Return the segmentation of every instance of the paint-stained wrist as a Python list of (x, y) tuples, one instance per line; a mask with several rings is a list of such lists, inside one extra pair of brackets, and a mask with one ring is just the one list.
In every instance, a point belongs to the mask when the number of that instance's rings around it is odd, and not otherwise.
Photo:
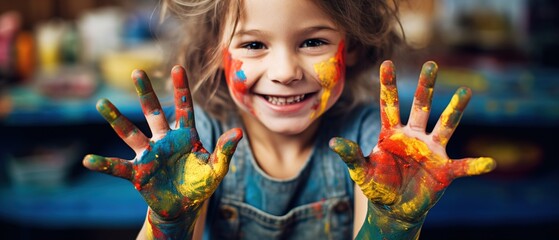
[(175, 219), (171, 220), (167, 220), (163, 219), (156, 213), (150, 209), (148, 211), (148, 222), (149, 226), (147, 232), (147, 239), (191, 239), (192, 237), (196, 221), (199, 215), (201, 207), (196, 207), (195, 209), (191, 209), (187, 214), (184, 214)]
[(421, 218), (412, 220), (399, 218), (394, 217), (392, 213), (391, 215), (389, 209), (384, 209), (374, 204), (369, 201), (368, 207), (367, 217), (356, 239), (385, 239), (389, 240), (404, 239), (418, 239), (420, 231), (426, 216), (426, 214)]

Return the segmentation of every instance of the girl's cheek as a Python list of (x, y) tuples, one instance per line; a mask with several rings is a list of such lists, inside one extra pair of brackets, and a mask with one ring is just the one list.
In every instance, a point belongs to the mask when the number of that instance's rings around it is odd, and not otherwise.
[(242, 103), (245, 95), (247, 94), (248, 90), (246, 83), (247, 79), (244, 72), (241, 68), (243, 63), (239, 60), (233, 59), (231, 55), (227, 49), (224, 49), (223, 58), (226, 82), (235, 99)]
[(345, 45), (343, 41), (339, 45), (336, 55), (328, 60), (323, 62), (318, 63), (314, 65), (314, 69), (317, 75), (319, 82), (323, 89), (322, 93), (319, 97), (319, 102), (315, 108), (316, 110), (311, 114), (311, 118), (316, 118), (322, 114), (326, 110), (329, 99), (333, 97), (337, 98), (343, 89), (345, 78), (345, 60), (344, 55)]

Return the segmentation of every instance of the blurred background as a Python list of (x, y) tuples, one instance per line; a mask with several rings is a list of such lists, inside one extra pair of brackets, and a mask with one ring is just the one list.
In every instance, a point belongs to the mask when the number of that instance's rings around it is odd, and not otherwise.
[[(168, 40), (175, 24), (171, 18), (160, 24), (158, 1), (106, 0), (19, 0), (0, 2), (0, 227), (4, 236), (15, 239), (132, 239), (137, 235), (145, 216), (146, 206), (142, 198), (127, 181), (88, 171), (80, 164), (84, 155), (90, 153), (131, 159), (134, 155), (96, 111), (95, 104), (98, 99), (107, 98), (142, 129), (147, 130), (130, 78), (131, 71), (136, 68), (147, 70), (163, 102), (171, 101), (165, 91), (165, 74), (173, 64), (168, 62)], [(450, 158), (489, 156), (498, 160), (498, 169), (487, 175), (456, 180), (428, 216), (420, 239), (497, 239), (558, 238), (559, 234), (551, 228), (559, 223), (559, 178), (557, 141), (559, 130), (559, 31), (556, 25), (559, 14), (559, 2), (550, 0), (410, 0), (401, 2), (400, 10), (402, 26), (408, 47), (399, 49), (393, 59), (397, 69), (401, 108), (404, 115), (410, 107), (421, 66), (426, 60), (435, 60), (440, 66), (430, 122), (432, 127), (458, 86), (469, 86), (473, 92), (473, 97), (448, 148)]]

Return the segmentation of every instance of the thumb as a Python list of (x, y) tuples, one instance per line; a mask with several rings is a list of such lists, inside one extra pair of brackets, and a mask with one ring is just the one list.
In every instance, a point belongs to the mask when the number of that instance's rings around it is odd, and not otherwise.
[(227, 172), (229, 167), (229, 163), (232, 156), (236, 149), (238, 143), (242, 138), (243, 135), (241, 129), (235, 128), (226, 132), (219, 137), (216, 147), (209, 162), (213, 167), (215, 172), (220, 176), (224, 176)]
[(84, 157), (83, 161), (83, 165), (87, 168), (91, 170), (101, 172), (118, 177), (126, 179), (130, 181), (132, 178), (132, 164), (128, 161), (123, 159), (115, 158), (108, 158), (96, 155), (90, 154)]
[(352, 141), (339, 137), (333, 137), (329, 142), (329, 147), (336, 153), (337, 153), (350, 169), (354, 169), (355, 165), (360, 165), (360, 163), (364, 161), (364, 157), (360, 148), (358, 144)]

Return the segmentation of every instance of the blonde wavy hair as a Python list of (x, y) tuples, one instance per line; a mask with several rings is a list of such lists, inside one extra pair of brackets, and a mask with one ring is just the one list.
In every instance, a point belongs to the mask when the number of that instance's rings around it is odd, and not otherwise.
[[(213, 117), (222, 120), (226, 118), (236, 110), (227, 88), (221, 67), (223, 42), (222, 36), (232, 36), (232, 33), (224, 33), (225, 25), (232, 23), (236, 26), (243, 13), (243, 0), (162, 0), (161, 17), (175, 17), (180, 24), (173, 38), (176, 39), (175, 46), (170, 52), (174, 55), (169, 60), (186, 68), (194, 101)], [(357, 63), (346, 70), (346, 86), (339, 100), (330, 111), (334, 113), (344, 113), (352, 109), (359, 104), (370, 103), (377, 95), (372, 79), (374, 70), (382, 59), (388, 58), (394, 49), (395, 44), (402, 42), (394, 30), (395, 23), (399, 23), (397, 14), (398, 6), (395, 1), (373, 0), (313, 0), (317, 6), (329, 15), (338, 26), (346, 32), (348, 49), (358, 52)]]

